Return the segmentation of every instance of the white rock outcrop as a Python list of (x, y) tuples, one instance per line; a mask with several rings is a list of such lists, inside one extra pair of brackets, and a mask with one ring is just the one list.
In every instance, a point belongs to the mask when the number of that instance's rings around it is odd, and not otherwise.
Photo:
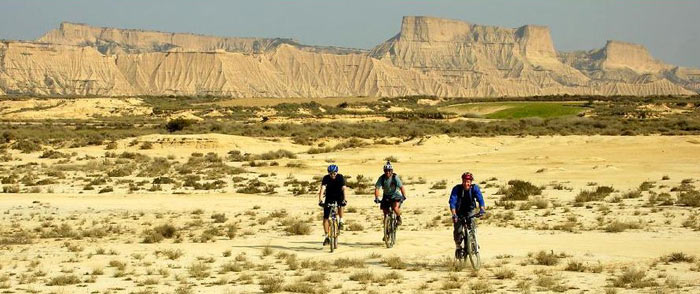
[(669, 65), (653, 58), (643, 46), (610, 40), (604, 48), (590, 51), (556, 52), (548, 27), (528, 25), (517, 28), (505, 28), (472, 24), (461, 21), (430, 17), (410, 16), (403, 18), (400, 33), (370, 51), (333, 47), (306, 46), (292, 40), (280, 38), (227, 38), (189, 34), (93, 27), (81, 24), (63, 23), (34, 42), (0, 42), (0, 95), (46, 95), (55, 96), (202, 95), (244, 97), (300, 97), (429, 95), (444, 97), (489, 97), (576, 94), (611, 95), (692, 95), (700, 92), (700, 70)]

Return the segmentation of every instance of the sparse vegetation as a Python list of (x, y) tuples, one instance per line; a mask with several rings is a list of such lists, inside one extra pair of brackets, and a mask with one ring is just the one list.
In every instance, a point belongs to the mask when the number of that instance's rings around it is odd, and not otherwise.
[(502, 187), (497, 193), (503, 195), (501, 198), (502, 201), (528, 200), (529, 196), (541, 195), (542, 189), (534, 185), (529, 182), (520, 180), (510, 180), (508, 183), (508, 187)]

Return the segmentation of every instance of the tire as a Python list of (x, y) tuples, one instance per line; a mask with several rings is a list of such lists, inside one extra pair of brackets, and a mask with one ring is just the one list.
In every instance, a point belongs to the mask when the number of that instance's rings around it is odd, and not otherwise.
[(384, 217), (384, 241), (387, 248), (391, 248), (393, 245), (391, 239), (391, 217), (392, 216), (388, 215)]
[(469, 244), (468, 251), (468, 257), (471, 265), (474, 270), (479, 270), (481, 264), (478, 243), (476, 237), (476, 232), (472, 230), (468, 243)]
[(396, 243), (396, 239), (397, 229), (396, 222), (395, 218), (392, 218), (391, 227), (391, 246), (393, 247)]
[(332, 220), (330, 226), (329, 238), (330, 252), (333, 253), (337, 246), (337, 222), (334, 220)]

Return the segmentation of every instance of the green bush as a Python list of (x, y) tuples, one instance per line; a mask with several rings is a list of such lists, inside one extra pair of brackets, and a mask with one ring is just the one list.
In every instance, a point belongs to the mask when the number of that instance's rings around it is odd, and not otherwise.
[(534, 195), (541, 195), (542, 189), (534, 185), (529, 182), (520, 180), (510, 180), (508, 183), (509, 187), (505, 188), (501, 188), (499, 192), (503, 195), (501, 199), (503, 201), (528, 200), (529, 196)]
[(700, 191), (695, 190), (691, 190), (693, 191), (682, 192), (679, 194), (677, 203), (675, 204), (693, 207), (700, 207)]
[(583, 202), (598, 201), (602, 201), (606, 197), (611, 194), (615, 190), (611, 187), (605, 186), (599, 186), (593, 191), (581, 191), (575, 198), (575, 202), (581, 203)]
[(40, 144), (34, 141), (26, 140), (19, 140), (12, 144), (12, 149), (19, 150), (23, 153), (30, 153), (35, 152), (43, 150), (42, 149)]
[(171, 132), (181, 131), (190, 126), (194, 123), (192, 122), (194, 121), (181, 118), (176, 118), (178, 119), (171, 120), (166, 123), (165, 127), (167, 131), (173, 133)]

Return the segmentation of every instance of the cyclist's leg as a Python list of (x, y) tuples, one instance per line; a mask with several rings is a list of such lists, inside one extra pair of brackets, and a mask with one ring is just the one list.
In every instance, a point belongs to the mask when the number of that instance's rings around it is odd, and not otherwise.
[(456, 222), (458, 223), (454, 223), (453, 234), (453, 238), (457, 249), (461, 249), (464, 235), (463, 234), (463, 228), (460, 222)]
[(323, 218), (324, 236), (324, 245), (326, 242), (329, 231), (330, 223), (329, 216), (330, 218), (330, 208), (326, 206), (324, 206), (323, 211)]
[(400, 207), (401, 201), (393, 199), (392, 200), (392, 209), (396, 215), (397, 221), (397, 225), (401, 225), (402, 223), (401, 215), (400, 211)]

